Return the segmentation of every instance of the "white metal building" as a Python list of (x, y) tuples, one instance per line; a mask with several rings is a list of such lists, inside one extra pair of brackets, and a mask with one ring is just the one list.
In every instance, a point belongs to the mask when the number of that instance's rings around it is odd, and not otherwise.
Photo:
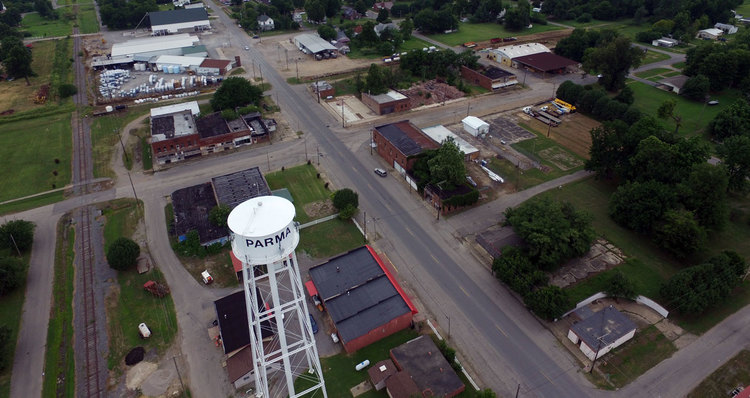
[(551, 52), (547, 47), (539, 43), (527, 43), (525, 44), (513, 45), (501, 47), (495, 49), (491, 49), (489, 53), (490, 58), (495, 60), (495, 61), (511, 67), (511, 60), (518, 57), (536, 54), (544, 52)]
[(707, 29), (699, 30), (696, 37), (698, 38), (705, 39), (716, 40), (725, 33), (721, 30), (716, 28), (711, 28)]
[(308, 54), (316, 54), (327, 51), (337, 51), (336, 47), (316, 34), (302, 34), (294, 37), (294, 41), (298, 48), (302, 51)]
[(578, 345), (581, 351), (592, 361), (600, 357), (629, 340), (633, 337), (636, 330), (636, 325), (626, 316), (610, 305), (594, 314), (588, 307), (582, 307), (575, 313), (583, 313), (582, 320), (572, 325), (569, 330), (568, 335), (569, 340)]
[(193, 116), (198, 116), (200, 113), (199, 106), (196, 100), (187, 102), (169, 105), (160, 107), (152, 108), (150, 111), (150, 115), (152, 118), (158, 116), (189, 110)]
[(148, 13), (151, 25), (152, 34), (160, 35), (177, 33), (183, 31), (201, 31), (210, 30), (210, 25), (207, 12), (204, 8), (192, 8), (188, 9), (183, 9), (152, 12)]
[(464, 130), (473, 136), (477, 137), (478, 136), (489, 132), (489, 124), (478, 118), (474, 116), (466, 116), (462, 121)]
[(180, 34), (161, 37), (151, 37), (131, 40), (121, 43), (112, 44), (111, 57), (140, 55), (141, 56), (166, 55), (182, 55), (182, 48), (195, 46), (199, 41), (200, 38), (186, 34)]
[(722, 31), (726, 34), (733, 34), (737, 33), (738, 29), (738, 27), (730, 24), (718, 23), (716, 23), (713, 27)]
[[(201, 57), (193, 57), (169, 55), (162, 55), (157, 57), (153, 63), (158, 71), (162, 71), (166, 73), (181, 73), (190, 70), (196, 70), (203, 62), (205, 58)], [(170, 67), (174, 69), (169, 70)]]
[(459, 147), (460, 151), (464, 153), (465, 159), (467, 161), (475, 159), (479, 156), (479, 150), (462, 138), (451, 131), (443, 125), (437, 125), (431, 127), (423, 128), (422, 132), (438, 144), (442, 144), (447, 138), (452, 138), (457, 146)]

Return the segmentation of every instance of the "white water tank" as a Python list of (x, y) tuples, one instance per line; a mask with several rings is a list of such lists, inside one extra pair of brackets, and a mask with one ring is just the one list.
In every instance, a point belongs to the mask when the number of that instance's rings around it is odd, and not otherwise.
[(293, 253), (299, 241), (299, 233), (294, 221), (295, 211), (294, 205), (286, 199), (274, 196), (260, 196), (243, 202), (233, 209), (228, 218), (227, 225), (233, 233), (232, 250), (236, 257), (247, 264), (266, 264), (283, 260)]

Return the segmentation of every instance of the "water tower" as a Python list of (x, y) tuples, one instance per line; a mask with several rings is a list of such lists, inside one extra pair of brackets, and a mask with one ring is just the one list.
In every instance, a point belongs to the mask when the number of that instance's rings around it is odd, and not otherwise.
[[(257, 397), (274, 397), (327, 396), (295, 253), (300, 237), (294, 220), (295, 212), (293, 204), (284, 198), (272, 196), (260, 196), (243, 202), (233, 209), (228, 218), (228, 226), (232, 232), (232, 249), (234, 254), (243, 264), (243, 284), (245, 295)], [(306, 380), (302, 391), (295, 391), (294, 382), (298, 377)], [(263, 340), (263, 330), (271, 328), (273, 332), (272, 337)]]

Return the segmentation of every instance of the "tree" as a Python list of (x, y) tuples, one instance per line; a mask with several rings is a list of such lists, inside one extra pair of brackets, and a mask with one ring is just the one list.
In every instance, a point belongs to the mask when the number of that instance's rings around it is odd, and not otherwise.
[(16, 249), (22, 253), (24, 253), (31, 249), (33, 243), (34, 231), (35, 226), (32, 222), (23, 220), (11, 220), (0, 226), (0, 248), (5, 248), (11, 250), (12, 253), (16, 253)]
[(244, 106), (250, 104), (257, 104), (262, 97), (263, 91), (257, 86), (251, 84), (247, 79), (240, 77), (229, 77), (223, 81), (221, 86), (219, 87), (210, 101), (213, 110), (218, 111), (226, 109), (231, 109)]
[(693, 165), (707, 161), (709, 157), (707, 145), (698, 137), (687, 139), (678, 139), (675, 143), (670, 143), (653, 136), (641, 140), (634, 155), (630, 158), (630, 168), (626, 171), (629, 179), (641, 181), (654, 180), (669, 184), (675, 184), (683, 181), (688, 177)]
[(411, 18), (405, 18), (399, 25), (399, 30), (404, 41), (408, 40), (411, 38), (412, 32), (414, 28), (414, 24)]
[(617, 37), (612, 40), (600, 46), (586, 50), (583, 59), (584, 69), (588, 71), (599, 71), (603, 77), (599, 78), (599, 83), (606, 89), (610, 91), (614, 91), (625, 86), (625, 77), (628, 73), (631, 67), (635, 67), (639, 66), (644, 55), (643, 50), (633, 46), (629, 38), (623, 37)]
[(11, 341), (12, 331), (11, 329), (4, 325), (0, 325), (0, 370), (6, 369), (12, 357), (10, 353), (13, 342)]
[(322, 2), (325, 6), (325, 16), (329, 18), (333, 17), (334, 16), (340, 12), (341, 8), (341, 1), (339, 0), (323, 0)]
[(304, 6), (305, 11), (309, 21), (320, 23), (323, 22), (326, 16), (326, 9), (324, 5), (328, 3), (319, 0), (306, 0)]
[(209, 215), (209, 221), (214, 225), (220, 227), (226, 227), (228, 217), (231, 212), (231, 208), (224, 204), (219, 204), (210, 210)]
[(517, 6), (506, 11), (504, 19), (504, 25), (507, 30), (518, 31), (527, 27), (530, 23), (530, 16), (531, 8), (529, 2), (526, 0), (519, 0)]
[(746, 135), (750, 136), (750, 103), (740, 98), (728, 107), (722, 110), (716, 115), (714, 119), (708, 123), (707, 130), (711, 136), (718, 140), (722, 140), (735, 135)]
[(666, 212), (676, 206), (676, 195), (670, 186), (653, 180), (642, 182), (630, 182), (620, 185), (611, 197), (609, 204), (609, 214), (615, 222), (626, 227), (642, 233), (651, 231), (656, 222), (660, 220)]
[(568, 307), (568, 297), (566, 292), (557, 286), (549, 285), (531, 292), (524, 296), (524, 304), (528, 307), (537, 315), (550, 321), (556, 319), (562, 315)]
[(634, 100), (634, 93), (632, 89), (628, 86), (627, 85), (622, 88), (618, 94), (614, 99), (615, 100), (625, 104), (629, 105), (633, 104)]
[(685, 258), (694, 253), (702, 249), (706, 242), (707, 234), (705, 230), (696, 220), (692, 212), (687, 210), (677, 209), (671, 209), (665, 213), (662, 222), (656, 225), (655, 230), (655, 241), (659, 247), (663, 248), (678, 258)]
[(464, 162), (464, 155), (459, 148), (453, 139), (449, 137), (442, 143), (441, 147), (436, 150), (435, 155), (428, 162), (429, 169), (432, 183), (438, 185), (445, 190), (451, 190), (465, 181), (466, 172)]
[(750, 135), (743, 135), (741, 136), (733, 136), (726, 139), (717, 148), (718, 154), (722, 157), (728, 177), (728, 189), (737, 192), (746, 192), (750, 186), (750, 182), (747, 181), (750, 176)]
[(332, 195), (333, 206), (339, 211), (339, 218), (345, 220), (351, 219), (356, 213), (358, 206), (358, 194), (354, 191), (348, 188), (344, 188), (336, 191)]
[(684, 197), (682, 201), (686, 209), (692, 212), (700, 225), (708, 229), (719, 230), (724, 226), (728, 218), (729, 210), (727, 199), (727, 191), (729, 180), (726, 169), (723, 165), (715, 166), (706, 162), (695, 164), (687, 180), (682, 182), (678, 190), (682, 191)]
[(0, 296), (4, 296), (19, 286), (20, 286), (23, 281), (26, 268), (24, 261), (16, 257), (8, 257), (2, 256), (0, 259)]
[(380, 23), (384, 23), (388, 21), (389, 19), (389, 13), (387, 9), (385, 8), (381, 8), (378, 13), (378, 15), (376, 19), (376, 21)]
[(112, 268), (121, 271), (123, 271), (136, 265), (137, 259), (140, 254), (140, 248), (138, 244), (129, 238), (121, 237), (112, 242), (112, 243), (107, 251), (106, 257), (109, 264)]
[(508, 208), (505, 212), (505, 223), (512, 226), (515, 232), (527, 245), (526, 250), (533, 262), (543, 269), (548, 270), (571, 258), (579, 257), (587, 252), (595, 237), (595, 233), (591, 225), (591, 216), (585, 212), (577, 211), (569, 202), (557, 202), (545, 197), (538, 199), (533, 199), (525, 202), (517, 208)]
[(512, 246), (503, 248), (502, 257), (494, 259), (492, 269), (498, 279), (499, 279), (514, 291), (522, 295), (526, 294), (536, 287), (546, 285), (548, 278), (543, 272), (533, 265), (530, 259), (524, 254), (522, 250)]
[(705, 101), (710, 87), (710, 83), (707, 77), (701, 74), (688, 78), (680, 91), (680, 95), (695, 101)]
[(326, 24), (323, 24), (318, 27), (317, 31), (320, 37), (325, 40), (328, 41), (333, 40), (336, 38), (337, 34), (335, 29), (331, 26)]
[(676, 101), (670, 99), (663, 101), (657, 110), (657, 114), (659, 118), (663, 119), (667, 119), (671, 118), (675, 124), (675, 134), (677, 134), (680, 127), (682, 123), (682, 118), (676, 111)]
[(6, 40), (3, 40), (3, 51), (6, 55), (2, 60), (7, 74), (14, 77), (23, 77), (25, 80), (28, 87), (30, 85), (29, 76), (33, 76), (34, 73), (31, 67), (32, 59), (32, 52), (27, 48), (23, 44), (19, 39), (15, 38), (15, 40), (10, 48), (8, 48), (6, 53)]
[(47, 0), (34, 0), (34, 8), (42, 18), (50, 20), (58, 19), (59, 16), (52, 6), (52, 4)]
[(631, 280), (623, 273), (619, 270), (615, 270), (610, 276), (607, 281), (605, 291), (609, 296), (629, 299), (633, 299), (636, 297), (635, 286)]

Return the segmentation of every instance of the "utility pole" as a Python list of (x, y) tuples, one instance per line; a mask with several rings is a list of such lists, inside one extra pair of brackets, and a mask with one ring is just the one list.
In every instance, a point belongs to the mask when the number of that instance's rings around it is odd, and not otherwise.
[(367, 221), (366, 210), (364, 213), (364, 236), (363, 236), (365, 244), (367, 241)]
[(470, 103), (471, 102), (467, 101), (467, 111), (466, 115), (468, 118), (470, 111)]
[(180, 382), (182, 390), (182, 395), (185, 396), (185, 389), (181, 375), (178, 367), (176, 362), (176, 358), (177, 357), (173, 356), (173, 360)]
[(296, 78), (298, 84), (299, 82), (299, 74), (298, 63), (298, 59), (295, 59), (296, 71)]
[[(136, 200), (136, 209), (139, 209), (139, 201), (137, 195), (136, 190), (134, 186), (130, 172), (129, 171), (127, 172), (130, 184), (134, 194), (134, 196)], [(123, 142), (122, 137), (120, 132), (118, 132), (118, 136), (125, 158), (126, 163), (129, 163), (129, 158)]]
[(253, 70), (253, 79), (254, 81), (256, 77), (255, 72), (255, 68), (254, 61), (251, 61), (252, 66)]
[(261, 84), (263, 83), (262, 68), (262, 67), (259, 62), (259, 71)]
[(316, 146), (317, 156), (317, 165), (320, 165), (320, 155), (319, 146)]
[(344, 109), (344, 101), (343, 97), (341, 101), (342, 109), (341, 107), (342, 117), (342, 128), (345, 128), (345, 124)]
[(307, 153), (306, 137), (304, 140), (305, 152), (306, 162), (309, 162), (308, 151)]
[(271, 169), (270, 164), (270, 156), (268, 150), (267, 152), (267, 159), (268, 171), (270, 172)]
[(21, 253), (13, 236), (11, 232), (9, 235), (14, 246), (16, 250), (19, 257), (21, 257)]

